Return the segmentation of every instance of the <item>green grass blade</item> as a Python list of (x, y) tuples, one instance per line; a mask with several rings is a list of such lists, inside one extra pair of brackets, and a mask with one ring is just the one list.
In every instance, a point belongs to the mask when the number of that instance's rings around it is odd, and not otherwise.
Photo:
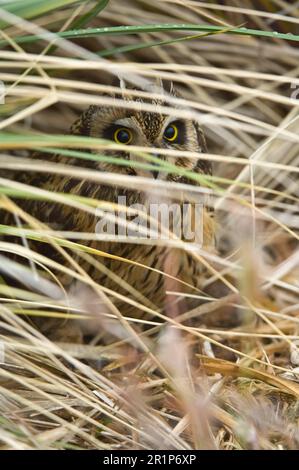
[[(223, 30), (223, 27), (210, 25), (184, 24), (166, 24), (160, 24), (133, 26), (120, 26), (82, 29), (65, 31), (57, 33), (57, 37), (66, 38), (68, 39), (94, 37), (104, 35), (123, 35), (147, 33), (166, 31), (185, 31), (212, 32), (218, 32)], [(264, 31), (242, 27), (228, 30), (226, 34), (271, 38), (271, 39), (275, 38), (299, 42), (299, 35), (295, 35), (291, 33), (280, 33), (273, 31)], [(19, 43), (30, 43), (35, 42), (40, 39), (52, 39), (52, 33), (50, 34), (34, 35), (15, 37), (14, 40)], [(0, 45), (6, 44), (8, 41), (1, 41)]]
[(109, 0), (101, 0), (95, 4), (88, 12), (78, 18), (73, 22), (72, 27), (73, 29), (80, 28), (84, 27), (87, 24), (94, 18), (103, 10), (105, 9), (109, 2)]
[[(78, 2), (75, 0), (53, 0), (49, 1), (43, 0), (27, 0), (25, 1), (18, 1), (8, 2), (4, 4), (0, 4), (0, 7), (8, 12), (25, 19), (31, 19), (58, 9)], [(8, 26), (8, 23), (4, 21), (0, 21), (0, 27)]]
[[(104, 9), (105, 9), (109, 2), (109, 0), (100, 0), (97, 4), (92, 7), (88, 12), (76, 18), (70, 26), (73, 29), (79, 28), (83, 28), (86, 25)], [(53, 52), (56, 50), (57, 46), (53, 45), (49, 50), (47, 54), (49, 55), (54, 53)]]
[(119, 53), (133, 52), (134, 51), (147, 48), (164, 45), (170, 45), (190, 40), (202, 38), (208, 36), (217, 34), (221, 34), (224, 32), (231, 30), (231, 28), (227, 28), (214, 32), (210, 32), (193, 35), (184, 36), (180, 38), (169, 40), (150, 41), (142, 43), (138, 43), (133, 45), (122, 46), (104, 50), (97, 55), (103, 57), (107, 57)]

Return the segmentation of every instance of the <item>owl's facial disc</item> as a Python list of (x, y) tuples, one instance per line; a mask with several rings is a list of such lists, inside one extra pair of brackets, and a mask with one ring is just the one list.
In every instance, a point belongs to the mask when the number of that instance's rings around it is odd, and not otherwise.
[[(127, 168), (128, 174), (136, 174), (140, 176), (163, 180), (167, 180), (170, 173), (163, 168), (163, 162), (167, 161), (172, 164), (176, 165), (177, 158), (173, 157), (167, 157), (156, 152), (150, 150), (151, 148), (155, 149), (159, 148), (166, 149), (177, 149), (184, 148), (186, 137), (186, 130), (185, 123), (180, 120), (159, 115), (151, 118), (151, 121), (147, 115), (147, 119), (143, 112), (142, 117), (138, 115), (133, 115), (115, 120), (108, 129), (109, 135), (106, 136), (118, 144), (128, 145), (128, 152), (122, 150), (120, 156), (124, 157), (132, 161), (132, 166)], [(149, 148), (149, 152), (155, 159), (148, 162), (141, 156), (129, 150), (130, 145), (140, 146)], [(149, 169), (141, 168), (140, 164), (149, 164), (155, 168)], [(138, 165), (133, 164), (137, 161)]]
[[(124, 109), (113, 110), (113, 120), (104, 119), (104, 112), (101, 110), (92, 126), (91, 135), (96, 137), (100, 133), (106, 139), (122, 145), (122, 149), (118, 150), (108, 150), (107, 154), (125, 159), (129, 161), (125, 166), (110, 163), (101, 164), (101, 169), (162, 180), (177, 180), (182, 173), (167, 171), (163, 170), (163, 163), (164, 161), (181, 169), (188, 170), (193, 170), (197, 164), (197, 160), (178, 155), (171, 156), (160, 154), (157, 149), (171, 149), (181, 151), (203, 152), (204, 148), (200, 131), (197, 124), (190, 120), (183, 120), (172, 116), (168, 116), (157, 113)], [(147, 147), (150, 152), (147, 152), (156, 158), (149, 161), (137, 153), (129, 150), (132, 145), (136, 146)], [(145, 164), (149, 164), (156, 168), (146, 169), (141, 166)]]

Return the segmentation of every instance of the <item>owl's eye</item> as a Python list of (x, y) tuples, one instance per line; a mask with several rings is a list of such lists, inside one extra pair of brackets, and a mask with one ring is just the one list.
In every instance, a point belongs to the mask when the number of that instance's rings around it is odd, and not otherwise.
[(174, 142), (177, 139), (178, 135), (178, 128), (175, 124), (171, 124), (165, 129), (164, 134), (164, 138), (170, 142)]
[(118, 128), (114, 133), (114, 139), (116, 143), (123, 144), (130, 144), (130, 143), (132, 140), (133, 136), (131, 130), (130, 130), (126, 128)]

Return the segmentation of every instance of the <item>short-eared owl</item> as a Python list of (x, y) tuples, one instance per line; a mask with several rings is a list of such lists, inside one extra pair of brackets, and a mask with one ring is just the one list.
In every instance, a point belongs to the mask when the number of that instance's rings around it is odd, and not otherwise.
[[(145, 204), (151, 200), (151, 186), (130, 187), (131, 181), (137, 176), (157, 181), (181, 183), (185, 185), (199, 185), (196, 179), (186, 176), (186, 171), (199, 175), (211, 175), (211, 164), (200, 156), (206, 151), (205, 137), (197, 121), (180, 118), (180, 109), (177, 109), (177, 115), (161, 113), (159, 108), (167, 106), (164, 102), (130, 96), (115, 95), (117, 99), (123, 99), (125, 106), (110, 107), (90, 106), (71, 127), (71, 133), (79, 135), (105, 139), (123, 146), (119, 149), (115, 146), (99, 150), (84, 150), (100, 157), (89, 159), (44, 152), (35, 154), (30, 158), (39, 159), (41, 167), (48, 162), (75, 167), (77, 172), (75, 177), (72, 172), (67, 176), (63, 173), (28, 172), (10, 171), (5, 177), (54, 192), (86, 197), (96, 200), (119, 203), (119, 196), (123, 196), (128, 206), (138, 203)], [(188, 292), (201, 289), (203, 268), (199, 258), (180, 248), (167, 246), (167, 244), (108, 241), (95, 239), (83, 239), (79, 243), (99, 251), (92, 254), (92, 250), (85, 256), (69, 248), (65, 248), (68, 252), (97, 284), (106, 288), (105, 291), (120, 312), (132, 316), (140, 315), (142, 308), (138, 308), (138, 303), (166, 314), (172, 314), (172, 306), (178, 298), (170, 295), (168, 291)], [(71, 205), (45, 200), (23, 200), (18, 202), (25, 211), (49, 227), (61, 231), (95, 234), (97, 225), (97, 218), (92, 211), (86, 212)], [(27, 240), (31, 248), (64, 265), (68, 265), (68, 261), (62, 257), (61, 253), (46, 239), (42, 242)], [(109, 181), (101, 183), (92, 180), (85, 169), (125, 175), (124, 185), (111, 185)], [(213, 223), (209, 210), (203, 210), (203, 242), (205, 246), (211, 245), (213, 237)], [(150, 163), (131, 150), (131, 146), (148, 147), (151, 154), (155, 156), (150, 169), (141, 164)], [(54, 272), (67, 291), (74, 281), (71, 276)], [(53, 338), (61, 338), (62, 332), (58, 324)], [(193, 151), (193, 158), (180, 155), (180, 151)], [(155, 106), (155, 111), (143, 109), (143, 103)], [(166, 153), (160, 155), (157, 149), (169, 149), (178, 151)], [(156, 191), (152, 201), (159, 202), (159, 192)], [(11, 215), (5, 220), (15, 225), (15, 220)], [(179, 171), (173, 171), (164, 165), (174, 165)], [(103, 160), (101, 154), (112, 158)], [(123, 163), (119, 165), (116, 159), (123, 159)], [(187, 201), (179, 200), (181, 205)], [(117, 292), (118, 296), (113, 296), (113, 292)], [(161, 201), (166, 199), (161, 194)], [(82, 175), (77, 171), (82, 169)]]

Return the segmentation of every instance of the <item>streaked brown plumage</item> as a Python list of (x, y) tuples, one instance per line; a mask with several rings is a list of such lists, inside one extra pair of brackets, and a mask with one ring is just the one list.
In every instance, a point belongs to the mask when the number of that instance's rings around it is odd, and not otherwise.
[[(98, 284), (153, 307), (167, 313), (171, 312), (167, 306), (172, 304), (166, 294), (166, 290), (193, 291), (174, 281), (173, 276), (199, 289), (202, 283), (203, 267), (190, 253), (179, 249), (129, 243), (93, 241), (81, 241), (91, 247), (134, 262), (133, 264), (103, 256), (104, 272), (100, 272), (97, 267), (81, 259), (79, 263)], [(91, 105), (72, 126), (70, 133), (113, 140), (119, 128), (127, 130), (132, 138), (130, 144), (153, 147), (195, 151), (199, 153), (198, 160), (175, 157), (160, 157), (178, 166), (203, 174), (211, 174), (211, 166), (208, 161), (200, 159), (200, 153), (205, 152), (206, 148), (204, 136), (197, 122), (175, 118), (162, 114), (127, 108), (102, 108)], [(4, 176), (51, 191), (68, 193), (116, 203), (119, 195), (126, 196), (128, 205), (148, 202), (149, 195), (129, 188), (122, 189), (108, 185), (100, 185), (88, 180), (38, 173), (23, 173), (11, 171)], [(59, 230), (95, 233), (97, 219), (93, 215), (76, 210), (68, 206), (46, 201), (20, 201), (21, 207), (42, 222)], [(153, 178), (153, 172), (131, 166), (122, 166), (111, 163), (99, 162), (43, 153), (34, 154), (34, 158), (103, 171), (122, 173), (131, 176), (137, 175)], [(204, 212), (204, 246), (212, 246), (213, 234), (213, 223), (211, 214), (208, 210)], [(61, 262), (61, 255), (46, 243), (29, 242), (31, 247)], [(123, 314), (136, 316), (138, 309), (125, 302), (114, 299), (115, 304)], [(196, 183), (183, 176), (161, 173), (158, 175), (171, 181), (193, 184)], [(120, 287), (118, 282), (107, 275), (107, 269), (117, 276), (143, 297), (135, 297), (134, 292), (128, 292), (125, 286)], [(128, 151), (105, 150), (105, 155), (119, 156), (128, 160), (133, 159), (128, 147)], [(178, 129), (178, 137), (173, 141), (165, 139), (166, 131), (171, 134), (174, 128)], [(72, 279), (60, 275), (60, 279), (67, 289), (71, 285)], [(62, 338), (58, 327), (53, 337)], [(151, 270), (136, 265), (136, 263), (148, 266)], [(157, 106), (165, 103), (150, 101)], [(163, 276), (163, 272), (169, 273), (168, 277)]]

